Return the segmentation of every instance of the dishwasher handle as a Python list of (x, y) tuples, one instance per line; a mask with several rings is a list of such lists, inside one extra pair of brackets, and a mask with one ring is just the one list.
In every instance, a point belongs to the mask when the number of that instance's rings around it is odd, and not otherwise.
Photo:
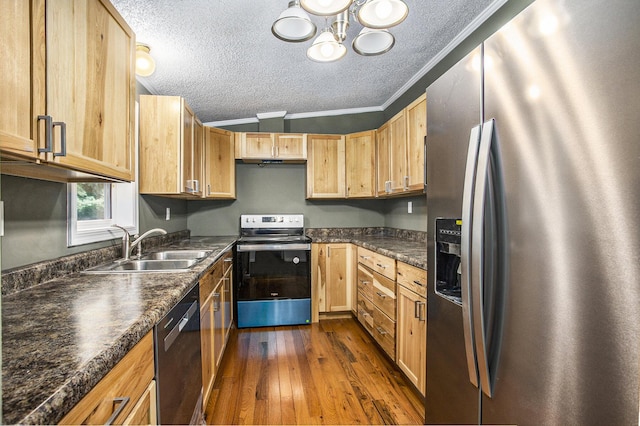
[(198, 300), (192, 303), (187, 311), (181, 319), (167, 335), (164, 339), (164, 351), (167, 352), (178, 337), (179, 335), (192, 317), (198, 310)]

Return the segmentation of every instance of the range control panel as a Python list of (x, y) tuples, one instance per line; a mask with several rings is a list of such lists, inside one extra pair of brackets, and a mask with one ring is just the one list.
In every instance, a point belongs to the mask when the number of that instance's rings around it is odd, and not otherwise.
[(304, 228), (304, 215), (300, 214), (276, 214), (272, 215), (241, 215), (240, 220), (241, 228), (258, 228), (262, 229), (279, 228)]

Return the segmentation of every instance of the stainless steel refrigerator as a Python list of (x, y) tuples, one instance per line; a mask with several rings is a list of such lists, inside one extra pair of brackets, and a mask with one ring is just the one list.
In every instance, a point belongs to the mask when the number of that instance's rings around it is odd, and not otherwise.
[(427, 88), (427, 134), (428, 282), (426, 424), (624, 425), (639, 423), (640, 318), (640, 0), (537, 0)]

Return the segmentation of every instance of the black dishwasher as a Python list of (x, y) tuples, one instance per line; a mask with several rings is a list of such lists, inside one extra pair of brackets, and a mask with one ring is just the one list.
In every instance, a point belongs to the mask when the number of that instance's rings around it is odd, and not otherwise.
[(197, 283), (170, 312), (158, 322), (154, 328), (154, 333), (156, 368), (158, 419), (158, 424), (201, 424), (203, 419), (202, 412), (202, 378), (199, 295), (199, 287)]

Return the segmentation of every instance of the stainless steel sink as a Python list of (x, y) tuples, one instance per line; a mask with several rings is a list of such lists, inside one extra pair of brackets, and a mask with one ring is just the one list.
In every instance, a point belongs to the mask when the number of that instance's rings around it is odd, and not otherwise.
[(193, 259), (201, 259), (207, 257), (212, 251), (200, 250), (167, 250), (154, 253), (151, 253), (142, 257), (142, 259), (161, 260), (170, 260)]
[(198, 263), (198, 259), (183, 259), (161, 260), (142, 259), (138, 260), (117, 261), (85, 270), (84, 273), (104, 274), (113, 273), (136, 273), (145, 272), (149, 273), (154, 272), (186, 272), (193, 266)]

